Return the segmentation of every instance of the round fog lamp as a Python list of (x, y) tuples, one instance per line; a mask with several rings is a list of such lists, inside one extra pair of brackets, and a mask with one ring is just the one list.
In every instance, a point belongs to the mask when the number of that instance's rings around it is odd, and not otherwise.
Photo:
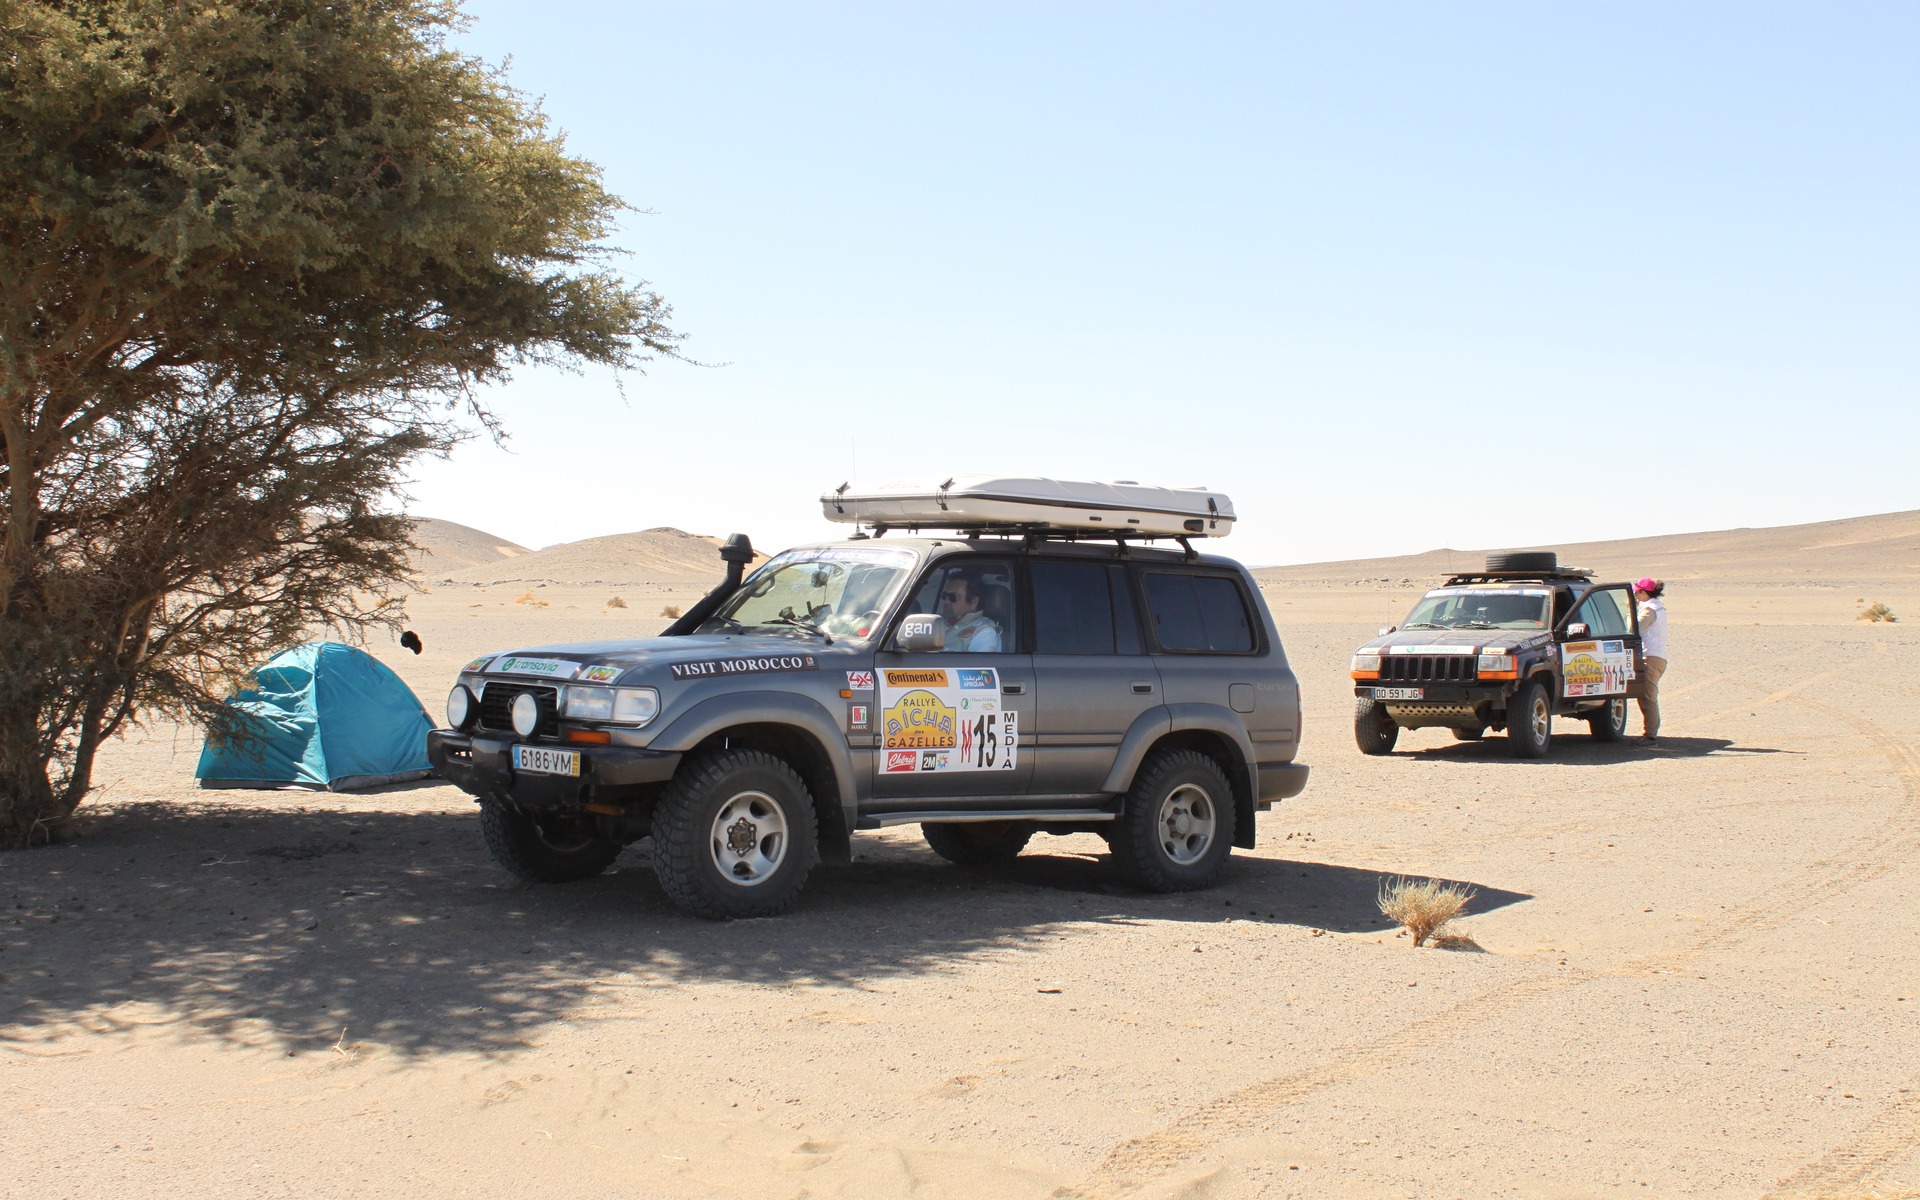
[(537, 730), (540, 720), (539, 705), (532, 693), (524, 692), (513, 700), (511, 708), (511, 719), (514, 730), (523, 737), (531, 737)]
[(464, 729), (473, 713), (472, 694), (462, 685), (456, 685), (449, 693), (446, 703), (446, 715), (449, 726), (456, 729)]

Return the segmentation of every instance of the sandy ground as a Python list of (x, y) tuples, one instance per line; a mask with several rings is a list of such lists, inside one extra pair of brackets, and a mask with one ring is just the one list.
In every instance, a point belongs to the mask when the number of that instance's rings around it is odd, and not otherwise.
[[(0, 1181), (5, 1197), (1207, 1197), (1878, 1197), (1920, 1194), (1920, 753), (1920, 628), (1855, 623), (1857, 588), (1831, 579), (1821, 587), (1677, 592), (1665, 745), (1656, 751), (1598, 746), (1563, 723), (1550, 761), (1511, 762), (1500, 739), (1458, 744), (1441, 730), (1407, 734), (1391, 759), (1364, 759), (1352, 745), (1345, 661), (1352, 645), (1403, 613), (1412, 592), (1289, 582), (1268, 592), (1305, 689), (1310, 789), (1262, 818), (1258, 850), (1238, 852), (1222, 887), (1196, 896), (1144, 896), (1114, 883), (1092, 838), (1041, 839), (1010, 870), (975, 874), (943, 864), (908, 830), (862, 836), (853, 867), (819, 871), (799, 911), (778, 919), (713, 925), (669, 908), (638, 845), (604, 878), (559, 888), (521, 886), (490, 864), (468, 799), (444, 784), (363, 796), (193, 791), (194, 739), (166, 728), (114, 749), (97, 776), (104, 790), (77, 842), (0, 859), (0, 1122), (13, 1153)], [(375, 646), (434, 709), (460, 661), (505, 644), (656, 629), (658, 607), (698, 593), (663, 585), (608, 611), (603, 588), (540, 588), (546, 607), (511, 603), (521, 588), (442, 587), (412, 603), (426, 656)], [(1479, 891), (1464, 925), (1481, 950), (1414, 950), (1375, 910), (1380, 879), (1399, 873), (1461, 880)], [(1920, 617), (1920, 596), (1879, 588), (1897, 612)]]

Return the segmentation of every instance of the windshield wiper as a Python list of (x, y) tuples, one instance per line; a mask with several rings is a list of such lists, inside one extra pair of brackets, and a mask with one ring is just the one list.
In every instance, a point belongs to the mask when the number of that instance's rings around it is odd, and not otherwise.
[(782, 614), (772, 618), (768, 623), (772, 624), (793, 626), (822, 637), (828, 645), (834, 644), (834, 640), (825, 630), (815, 623)]
[(717, 615), (709, 619), (722, 623), (732, 632), (746, 632), (746, 626), (730, 617)]
[(1427, 628), (1438, 629), (1451, 628), (1448, 626), (1431, 622), (1420, 622), (1406, 625), (1401, 628), (1406, 629)]

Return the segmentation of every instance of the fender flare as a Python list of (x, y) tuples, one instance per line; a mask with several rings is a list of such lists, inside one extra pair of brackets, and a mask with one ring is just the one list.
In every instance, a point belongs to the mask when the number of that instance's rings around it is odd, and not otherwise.
[(1182, 703), (1153, 707), (1137, 717), (1121, 741), (1114, 764), (1101, 787), (1102, 792), (1123, 793), (1127, 792), (1151, 748), (1168, 735), (1192, 730), (1219, 735), (1231, 743), (1240, 760), (1237, 780), (1230, 770), (1229, 781), (1233, 786), (1236, 812), (1235, 844), (1250, 849), (1254, 844), (1255, 803), (1259, 793), (1258, 762), (1251, 740), (1238, 716), (1224, 705), (1197, 703)]

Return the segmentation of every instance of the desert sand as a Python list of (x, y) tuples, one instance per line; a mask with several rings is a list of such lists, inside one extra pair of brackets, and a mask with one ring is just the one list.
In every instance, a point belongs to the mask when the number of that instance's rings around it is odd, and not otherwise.
[[(1238, 852), (1218, 889), (1185, 897), (1139, 894), (1114, 882), (1092, 837), (1042, 838), (1006, 871), (966, 872), (934, 857), (911, 828), (861, 836), (851, 868), (821, 868), (794, 914), (722, 925), (680, 916), (660, 894), (641, 843), (604, 878), (556, 888), (518, 884), (488, 861), (469, 798), (443, 783), (362, 795), (195, 791), (193, 731), (157, 725), (110, 749), (76, 838), (0, 859), (0, 1116), (14, 1152), (0, 1179), (5, 1197), (1209, 1197), (1888, 1197), (1920, 1194), (1920, 745), (1920, 512), (1822, 524), (1561, 548), (1565, 559), (1620, 577), (1668, 575), (1674, 640), (1662, 747), (1600, 746), (1562, 722), (1548, 761), (1510, 761), (1501, 738), (1462, 744), (1438, 729), (1405, 734), (1391, 758), (1363, 758), (1351, 740), (1347, 654), (1446, 569), (1480, 561), (1468, 551), (1260, 572), (1306, 698), (1309, 790), (1261, 817), (1258, 849)], [(578, 544), (536, 554), (470, 530), (449, 537), (408, 611), (427, 653), (373, 644), (434, 712), (460, 662), (511, 645), (651, 632), (719, 575), (719, 559), (676, 576), (659, 567), (680, 539), (598, 556)], [(1403, 874), (1470, 884), (1465, 949), (1414, 949), (1375, 909), (1381, 880)], [(1898, 625), (1855, 620), (1875, 600), (1902, 616)]]

